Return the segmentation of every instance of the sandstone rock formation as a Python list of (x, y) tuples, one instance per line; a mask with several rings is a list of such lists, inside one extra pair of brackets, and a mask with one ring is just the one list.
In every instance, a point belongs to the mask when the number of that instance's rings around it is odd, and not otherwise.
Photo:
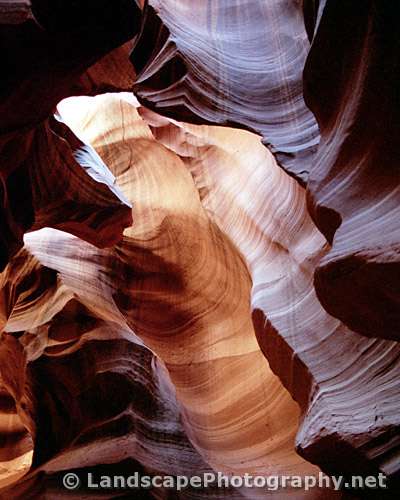
[[(104, 16), (105, 2), (90, 2), (86, 7), (65, 2), (52, 3), (46, 0), (35, 0), (27, 14), (27, 2), (8, 2), (0, 4), (0, 31), (2, 51), (2, 79), (0, 89), (0, 110), (1, 198), (0, 269), (3, 269), (9, 259), (22, 245), (22, 235), (28, 230), (46, 226), (53, 226), (66, 230), (101, 246), (108, 246), (121, 238), (122, 229), (131, 223), (130, 210), (111, 186), (113, 181), (105, 165), (97, 162), (95, 157), (88, 155), (83, 168), (74, 156), (83, 145), (51, 117), (56, 105), (63, 97), (84, 93), (94, 93), (131, 84), (127, 59), (127, 48), (117, 48), (138, 32), (141, 11), (129, 1), (117, 0), (110, 15)], [(115, 67), (120, 59), (124, 60), (121, 76), (113, 76)], [(16, 24), (9, 24), (11, 13), (22, 11), (28, 18), (12, 16)], [(114, 47), (116, 52), (108, 54)]]
[(132, 54), (132, 61), (138, 76), (134, 89), (137, 96), (147, 107), (182, 120), (203, 123), (231, 124), (258, 132), (263, 136), (263, 140), (288, 172), (302, 181), (306, 181), (309, 168), (318, 143), (318, 131), (315, 119), (305, 105), (302, 93), (302, 71), (309, 47), (300, 2), (276, 0), (266, 1), (224, 0), (194, 5), (190, 0), (150, 0), (141, 36)]
[[(395, 139), (398, 125), (395, 89), (397, 70), (396, 7), (385, 2), (246, 0), (191, 3), (185, 0), (116, 1), (113, 12), (102, 2), (36, 2), (0, 2), (0, 30), (4, 46), (10, 47), (1, 97), (1, 174), (2, 186), (0, 304), (0, 494), (6, 498), (69, 498), (61, 483), (64, 471), (193, 475), (214, 471), (242, 475), (316, 474), (320, 471), (346, 476), (385, 473), (391, 480), (389, 494), (395, 497), (400, 466), (399, 431), (400, 380), (398, 247), (399, 243), (399, 184)], [(140, 492), (140, 498), (346, 498), (346, 493), (326, 489), (269, 491), (213, 488)], [(75, 498), (98, 498), (94, 492), (82, 491)], [(28, 51), (21, 41), (36, 40)], [(369, 112), (375, 121), (366, 127)]]
[[(305, 0), (303, 4), (306, 24), (311, 39), (318, 19), (318, 27), (305, 69), (305, 99), (317, 119), (322, 136), (317, 154), (318, 133), (315, 121), (303, 101), (301, 75), (308, 49), (300, 2), (283, 2), (279, 0), (243, 2), (217, 1), (212, 6), (196, 9), (196, 17), (188, 6), (190, 2), (174, 2), (151, 0), (144, 31), (131, 57), (138, 75), (135, 90), (141, 102), (161, 113), (184, 120), (238, 125), (262, 133), (264, 142), (287, 171), (301, 181), (308, 182), (310, 212), (317, 226), (332, 244), (335, 233), (334, 247), (316, 270), (316, 284), (318, 296), (326, 310), (359, 333), (372, 337), (397, 338), (399, 334), (399, 237), (398, 208), (400, 200), (397, 143), (399, 121), (396, 94), (399, 55), (396, 25), (399, 14), (397, 5), (391, 1), (347, 2)], [(361, 227), (368, 227), (361, 240), (356, 230)], [(376, 220), (381, 220), (382, 231), (376, 231)]]
[(305, 68), (305, 94), (307, 103), (317, 118), (321, 132), (321, 142), (311, 170), (308, 186), (310, 211), (316, 224), (332, 245), (330, 252), (321, 260), (316, 272), (316, 289), (321, 302), (328, 312), (342, 320), (352, 329), (367, 336), (400, 339), (400, 264), (400, 178), (398, 142), (400, 127), (400, 108), (397, 96), (400, 64), (399, 41), (396, 30), (400, 15), (397, 4), (389, 1), (351, 2), (327, 1)]

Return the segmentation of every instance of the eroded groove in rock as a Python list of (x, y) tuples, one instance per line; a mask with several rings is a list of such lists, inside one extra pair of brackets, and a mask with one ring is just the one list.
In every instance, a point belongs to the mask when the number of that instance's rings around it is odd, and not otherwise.
[(5, 179), (4, 186), (1, 228), (1, 262), (2, 268), (12, 254), (17, 251), (22, 242), (22, 235), (26, 231), (47, 226), (63, 229), (102, 247), (110, 246), (120, 239), (123, 229), (131, 224), (132, 219), (130, 206), (115, 186), (113, 176), (91, 147), (83, 143), (63, 124), (53, 119), (36, 127), (23, 138), (14, 136), (3, 142), (2, 178)]
[[(299, 450), (309, 458), (334, 473), (332, 463), (339, 462), (341, 469), (349, 473), (381, 469), (392, 473), (393, 460), (390, 465), (385, 464), (387, 455), (399, 453), (392, 435), (398, 427), (397, 407), (399, 394), (398, 377), (399, 371), (398, 346), (390, 342), (368, 341), (351, 332), (324, 312), (313, 291), (312, 277), (315, 266), (326, 251), (325, 241), (313, 225), (306, 212), (304, 191), (281, 172), (255, 138), (247, 133), (191, 126), (174, 123), (140, 108), (141, 115), (151, 126), (153, 135), (161, 142), (181, 156), (194, 179), (203, 205), (209, 214), (239, 247), (248, 260), (253, 277), (253, 308), (263, 310), (271, 323), (271, 328), (258, 330), (261, 347), (271, 356), (271, 341), (277, 358), (274, 367), (293, 395), (303, 407), (305, 418), (298, 439)], [(275, 330), (284, 341), (283, 347), (274, 343)], [(366, 382), (364, 364), (370, 366), (370, 378)], [(335, 413), (337, 401), (341, 401), (340, 415)], [(331, 441), (324, 436), (331, 436), (337, 451), (333, 453)], [(392, 395), (391, 403), (385, 403), (388, 390)], [(352, 397), (348, 396), (350, 379), (352, 383)], [(294, 354), (293, 373), (288, 371)], [(358, 456), (358, 465), (354, 464), (353, 456)], [(370, 405), (374, 406), (374, 412), (369, 411)], [(330, 365), (333, 371), (325, 372)]]
[[(101, 251), (62, 233), (46, 230), (26, 235), (27, 246), (46, 267), (56, 269), (88, 308), (103, 311), (104, 316), (115, 315), (116, 303), (120, 317), (125, 318), (132, 331), (163, 359), (182, 405), (186, 432), (206, 461), (217, 470), (241, 473), (310, 473), (317, 470), (294, 453), (294, 439), (298, 423), (298, 408), (268, 367), (255, 339), (250, 310), (250, 276), (240, 255), (221, 229), (208, 217), (202, 206), (192, 176), (179, 156), (156, 141), (148, 124), (140, 118), (129, 97), (104, 96), (93, 99), (78, 98), (72, 115), (81, 128), (68, 121), (68, 106), (60, 106), (61, 113), (77, 134), (91, 141), (103, 159), (111, 168), (127, 198), (135, 200), (136, 223), (126, 231), (124, 239), (114, 250)], [(88, 285), (83, 283), (73, 264), (77, 259), (85, 263)], [(247, 428), (240, 425), (236, 415), (239, 407), (249, 424)], [(295, 491), (287, 490), (288, 496), (295, 495)]]
[[(394, 437), (398, 431), (399, 347), (393, 342), (363, 339), (326, 314), (313, 292), (312, 277), (316, 264), (329, 248), (307, 214), (304, 190), (281, 170), (257, 137), (244, 131), (187, 125), (162, 117), (138, 105), (129, 94), (67, 100), (58, 107), (62, 116), (80, 138), (92, 144), (111, 169), (127, 199), (136, 201), (137, 223), (125, 231), (124, 240), (113, 250), (100, 250), (74, 237), (58, 231), (48, 229), (26, 235), (27, 246), (41, 264), (58, 272), (62, 283), (76, 297), (55, 315), (44, 330), (54, 332), (46, 353), (69, 365), (68, 357), (93, 348), (92, 341), (123, 333), (123, 340), (141, 345), (139, 337), (164, 361), (182, 409), (184, 431), (204, 460), (216, 469), (241, 473), (305, 473), (317, 470), (292, 452), (300, 413), (267, 364), (255, 341), (254, 326), (260, 345), (273, 369), (302, 408), (301, 426), (297, 435), (297, 451), (330, 473), (359, 474), (383, 472), (393, 476), (397, 470), (398, 444)], [(79, 450), (72, 447), (54, 454), (43, 449), (44, 470), (50, 475), (64, 467), (78, 467)], [(145, 457), (130, 449), (131, 455), (147, 469), (155, 457)], [(247, 430), (237, 424), (237, 408), (243, 408), (240, 418), (252, 423)], [(122, 458), (114, 451), (115, 440), (107, 449), (115, 464)], [(79, 325), (86, 325), (97, 334), (85, 334)], [(47, 361), (38, 356), (35, 366), (48, 366)], [(83, 281), (79, 263), (84, 263), (85, 276)], [(82, 313), (97, 320), (82, 320)], [(60, 328), (69, 316), (68, 329)], [(96, 444), (88, 438), (89, 451)], [(169, 470), (165, 463), (159, 470)], [(8, 329), (13, 330), (11, 316)]]
[[(0, 39), (3, 77), (0, 88), (0, 333), (0, 495), (7, 498), (64, 497), (60, 489), (63, 470), (192, 475), (213, 470), (236, 474), (313, 474), (320, 470), (344, 476), (384, 473), (393, 479), (400, 476), (399, 404), (400, 400), (399, 290), (400, 186), (398, 140), (400, 125), (398, 88), (400, 43), (397, 34), (399, 10), (393, 1), (293, 0), (222, 0), (211, 2), (125, 0), (82, 2), (41, 0), (0, 2)], [(54, 117), (56, 103), (66, 96), (122, 90), (137, 91), (141, 105), (131, 93), (63, 101)], [(177, 498), (221, 497), (221, 490), (185, 490)], [(297, 489), (261, 493), (260, 498), (300, 498)], [(306, 102), (318, 121), (303, 103), (301, 72), (309, 47), (307, 36), (313, 42), (304, 73)], [(314, 489), (301, 498), (336, 497), (342, 494)], [(223, 491), (230, 498), (256, 498), (255, 491)], [(154, 498), (169, 498), (170, 491), (151, 492)], [(135, 224), (131, 226), (131, 202), (136, 208)], [(323, 135), (317, 153), (317, 123)], [(228, 125), (259, 132), (260, 137)], [(304, 191), (309, 169), (308, 196)]]
[(276, 0), (264, 1), (221, 0), (217, 2), (164, 1), (150, 0), (142, 36), (132, 55), (132, 60), (138, 74), (138, 81), (135, 87), (136, 94), (145, 105), (159, 112), (181, 120), (203, 123), (231, 124), (259, 132), (284, 168), (302, 182), (306, 181), (310, 162), (318, 142), (318, 133), (314, 117), (305, 106), (302, 94), (302, 70), (309, 46), (305, 29), (300, 2)]
[(310, 174), (308, 202), (311, 213), (316, 224), (332, 244), (331, 250), (321, 261), (316, 269), (315, 284), (319, 299), (328, 312), (341, 320), (355, 331), (370, 337), (381, 337), (398, 340), (400, 335), (400, 245), (400, 155), (398, 145), (400, 130), (400, 108), (398, 96), (400, 42), (397, 28), (400, 16), (397, 4), (389, 1), (357, 1), (351, 2), (327, 0), (305, 69), (305, 95), (307, 103), (317, 117), (322, 136), (321, 143)]
[[(175, 392), (163, 363), (140, 342), (119, 313), (110, 296), (107, 301), (108, 314), (99, 307), (99, 301), (91, 302), (83, 292), (81, 296), (88, 306), (78, 299), (82, 277), (78, 267), (79, 243), (85, 252), (88, 268), (99, 273), (99, 263), (90, 260), (94, 247), (62, 232), (46, 229), (42, 233), (58, 237), (58, 241), (67, 242), (73, 265), (69, 269), (64, 258), (64, 273), (45, 267), (25, 249), (15, 256), (1, 276), (8, 301), (2, 315), (8, 319), (0, 344), (1, 378), (0, 404), (2, 451), (0, 484), (2, 496), (15, 498), (53, 494), (63, 499), (62, 479), (63, 471), (76, 470), (82, 474), (89, 471), (95, 472), (98, 464), (116, 464), (104, 466), (104, 471), (132, 474), (136, 471), (146, 474), (183, 474), (191, 476), (212, 471), (190, 443), (182, 427), (180, 407), (176, 400)], [(215, 486), (201, 493), (198, 497), (216, 496)], [(242, 498), (241, 492), (227, 489), (225, 493), (233, 498)], [(179, 498), (196, 498), (196, 492), (190, 489)], [(15, 484), (20, 475), (26, 473), (32, 460), (34, 449), (32, 470)], [(98, 498), (88, 489), (85, 498)], [(74, 271), (79, 291), (74, 291)], [(103, 256), (108, 263), (110, 255), (105, 252)], [(4, 489), (8, 483), (15, 483), (8, 489)], [(98, 280), (100, 289), (106, 285)]]
[(303, 410), (303, 420), (297, 439), (298, 452), (330, 473), (377, 473), (380, 469), (391, 476), (399, 472), (399, 441), (393, 438), (399, 431), (398, 407), (400, 400), (400, 348), (395, 342), (364, 339), (328, 315), (320, 305), (313, 288), (313, 271), (329, 249), (307, 213), (304, 190), (280, 170), (269, 153), (262, 148), (257, 137), (240, 131), (196, 126), (172, 122), (140, 107), (141, 117), (151, 126), (155, 137), (182, 158), (193, 177), (204, 207), (209, 215), (239, 248), (247, 260), (253, 280), (252, 303), (256, 331), (259, 342), (271, 365)]

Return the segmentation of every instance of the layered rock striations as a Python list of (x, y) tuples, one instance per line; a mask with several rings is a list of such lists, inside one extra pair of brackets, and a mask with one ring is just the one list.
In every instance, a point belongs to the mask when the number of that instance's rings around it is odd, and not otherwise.
[(264, 141), (285, 169), (302, 182), (306, 181), (312, 158), (318, 143), (318, 131), (315, 119), (305, 105), (302, 92), (302, 71), (309, 47), (300, 2), (276, 0), (265, 1), (221, 0), (214, 2), (166, 1), (150, 0), (144, 21), (144, 28), (132, 54), (132, 61), (138, 76), (134, 89), (137, 96), (145, 105), (160, 113), (184, 121), (233, 125), (260, 133)]
[(306, 102), (317, 118), (321, 134), (321, 142), (311, 170), (308, 185), (308, 205), (315, 223), (333, 246), (316, 269), (315, 284), (319, 299), (328, 312), (341, 320), (354, 330), (366, 336), (398, 339), (400, 334), (400, 273), (399, 268), (400, 242), (400, 159), (398, 145), (400, 118), (398, 88), (400, 61), (397, 28), (400, 12), (397, 5), (391, 1), (345, 2), (327, 0), (314, 38), (305, 69), (305, 94)]
[[(0, 133), (2, 193), (0, 247), (0, 486), (2, 496), (16, 498), (68, 497), (61, 485), (65, 471), (189, 475), (218, 471), (228, 474), (283, 475), (328, 474), (387, 474), (395, 495), (400, 466), (399, 451), (400, 357), (398, 317), (399, 187), (396, 142), (398, 129), (396, 88), (398, 68), (397, 9), (391, 2), (279, 1), (158, 2), (118, 1), (111, 12), (104, 1), (77, 3), (40, 1), (0, 2), (0, 27), (5, 73), (0, 92)], [(344, 498), (347, 494), (319, 488), (307, 492), (289, 488), (276, 491), (211, 488), (170, 493), (166, 490), (139, 492), (145, 498), (265, 498)], [(130, 92), (64, 99), (81, 94), (92, 95), (125, 90)], [(93, 498), (93, 492), (81, 491), (77, 498)]]
[[(306, 212), (305, 191), (278, 168), (271, 155), (260, 146), (257, 137), (230, 129), (222, 130), (171, 123), (146, 111), (141, 112), (152, 125), (155, 136), (182, 157), (191, 172), (207, 212), (231, 239), (244, 255), (252, 277), (252, 313), (258, 341), (271, 366), (303, 410), (302, 422), (297, 438), (297, 449), (305, 457), (330, 472), (381, 470), (391, 474), (399, 467), (398, 442), (392, 437), (398, 433), (399, 387), (396, 380), (399, 372), (399, 348), (398, 343), (373, 339), (364, 339), (327, 314), (319, 302), (313, 288), (313, 271), (330, 249)], [(390, 402), (386, 399), (390, 392)]]
[[(242, 473), (297, 474), (314, 473), (318, 470), (295, 454), (294, 449), (328, 473), (397, 473), (398, 453), (395, 437), (398, 426), (398, 347), (395, 342), (363, 339), (326, 314), (313, 291), (313, 270), (329, 248), (307, 214), (304, 189), (282, 171), (255, 135), (237, 130), (189, 125), (166, 119), (138, 105), (128, 94), (67, 100), (58, 107), (62, 117), (80, 138), (91, 143), (111, 170), (128, 201), (134, 201), (137, 220), (114, 250), (101, 250), (59, 231), (46, 229), (26, 236), (27, 252), (46, 269), (56, 273), (59, 282), (67, 291), (64, 299), (57, 299), (58, 308), (36, 315), (46, 323), (28, 335), (43, 349), (31, 366), (33, 377), (39, 365), (50, 356), (57, 378), (64, 379), (62, 368), (73, 354), (85, 363), (89, 357), (95, 379), (101, 342), (107, 342), (108, 350), (120, 335), (133, 351), (152, 349), (177, 400), (176, 409), (182, 420), (181, 441), (193, 444), (187, 463), (177, 465), (176, 473), (189, 473), (191, 460), (225, 472)], [(67, 468), (93, 466), (94, 462), (80, 463), (80, 439), (63, 441), (36, 464), (48, 474)], [(103, 425), (99, 416), (97, 434), (87, 434), (79, 404), (73, 403), (83, 389), (68, 385), (66, 406), (74, 408), (71, 419), (64, 423), (72, 435), (86, 436), (85, 446), (94, 450)], [(129, 446), (129, 452), (144, 469), (171, 472), (170, 466), (149, 449), (146, 456)], [(119, 427), (112, 428), (109, 447), (101, 452), (113, 463), (121, 461), (121, 444), (113, 434)], [(106, 387), (102, 396), (128, 383), (124, 371), (115, 383), (112, 368), (100, 377)], [(6, 326), (10, 333), (28, 328), (16, 303)], [(300, 412), (274, 373), (299, 405)], [(117, 367), (126, 358), (118, 351)], [(299, 492), (280, 491), (278, 498)], [(137, 367), (132, 372), (132, 380), (138, 378)], [(42, 410), (50, 418), (48, 404)], [(61, 390), (53, 388), (51, 399)], [(248, 491), (234, 493), (249, 496)], [(52, 434), (57, 441), (57, 427)]]
[[(215, 470), (239, 474), (268, 471), (272, 474), (313, 472), (317, 470), (294, 453), (294, 441), (298, 418), (298, 408), (270, 370), (255, 339), (250, 310), (250, 294), (251, 280), (245, 262), (228, 237), (208, 215), (202, 204), (191, 174), (180, 157), (155, 139), (150, 127), (139, 115), (132, 103), (118, 97), (106, 96), (89, 101), (85, 112), (84, 97), (72, 111), (71, 117), (86, 125), (78, 133), (92, 142), (112, 170), (128, 199), (135, 199), (135, 209), (140, 221), (125, 232), (124, 241), (112, 252), (100, 253), (92, 247), (90, 252), (96, 252), (89, 260), (97, 263), (90, 281), (111, 289), (109, 296), (132, 330), (163, 360), (176, 389), (186, 432), (201, 455)], [(45, 265), (68, 274), (69, 265), (60, 267), (65, 260), (72, 261), (76, 258), (76, 245), (68, 244), (59, 233), (46, 232), (32, 233), (26, 241), (29, 248)], [(84, 302), (94, 308), (99, 306), (99, 298), (88, 285)], [(243, 426), (237, 419), (237, 408), (242, 408), (250, 424)], [(68, 122), (68, 103), (59, 108)], [(76, 293), (83, 288), (74, 277)]]
[[(134, 2), (123, 0), (114, 3), (113, 11), (106, 16), (104, 12), (105, 2), (90, 2), (86, 6), (35, 0), (28, 9), (27, 3), (0, 4), (0, 36), (2, 52), (2, 79), (0, 87), (1, 220), (0, 249), (0, 268), (4, 269), (7, 262), (23, 245), (22, 238), (26, 231), (46, 226), (53, 226), (66, 230), (101, 246), (113, 244), (121, 237), (123, 228), (131, 223), (130, 209), (112, 186), (113, 180), (105, 165), (89, 153), (82, 166), (74, 154), (83, 146), (70, 132), (50, 118), (58, 102), (65, 97), (82, 93), (96, 93), (104, 90), (130, 88), (134, 73), (127, 60), (129, 47), (118, 47), (138, 33), (140, 25), (140, 10)], [(25, 15), (11, 24), (10, 13), (22, 11)], [(124, 75), (114, 76), (116, 64)], [(96, 176), (90, 175), (90, 171), (97, 171)]]

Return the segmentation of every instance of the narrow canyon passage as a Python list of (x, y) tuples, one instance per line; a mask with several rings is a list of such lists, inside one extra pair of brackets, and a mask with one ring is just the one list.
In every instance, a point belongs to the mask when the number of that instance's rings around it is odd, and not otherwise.
[[(245, 260), (222, 228), (217, 225), (218, 213), (209, 208), (206, 201), (212, 194), (212, 180), (201, 189), (184, 152), (179, 156), (156, 139), (161, 129), (149, 126), (127, 96), (118, 94), (94, 98), (69, 99), (58, 106), (63, 118), (76, 134), (91, 143), (111, 170), (124, 194), (134, 205), (137, 222), (124, 232), (124, 240), (112, 251), (100, 251), (88, 245), (79, 266), (92, 276), (98, 288), (107, 287), (110, 302), (106, 307), (116, 316), (121, 312), (131, 330), (164, 361), (183, 409), (184, 429), (204, 460), (216, 470), (234, 474), (261, 474), (267, 470), (271, 474), (306, 474), (318, 470), (294, 452), (294, 440), (298, 425), (299, 408), (270, 369), (257, 343), (251, 316), (251, 278)], [(58, 271), (64, 283), (71, 283), (70, 266), (77, 257), (75, 240), (56, 231), (44, 230), (26, 236), (27, 247), (42, 264)], [(212, 150), (213, 132), (223, 140), (226, 133), (244, 135), (242, 141), (235, 144), (248, 156), (255, 144), (263, 162), (265, 150), (257, 137), (248, 133), (215, 128), (203, 141)], [(95, 315), (105, 315), (105, 308), (99, 308), (96, 287), (87, 287), (82, 294), (82, 276), (75, 275), (72, 291)], [(214, 161), (215, 166), (230, 166), (230, 156)], [(140, 110), (151, 119), (162, 118), (145, 110)], [(232, 211), (239, 210), (232, 199), (229, 206)]]
[[(397, 500), (400, 490), (400, 393), (399, 294), (400, 188), (398, 138), (400, 128), (398, 91), (400, 8), (390, 0), (221, 0), (197, 2), (186, 0), (127, 0), (71, 2), (67, 0), (0, 0), (0, 41), (3, 77), (0, 82), (0, 498), (19, 500), (123, 498), (171, 500), (238, 499), (300, 499)], [(143, 477), (169, 479), (168, 483), (126, 485)], [(248, 475), (264, 483), (252, 488), (240, 481)], [(217, 483), (216, 476), (240, 482)]]
[[(304, 445), (307, 458), (308, 437), (304, 438), (304, 429), (313, 422), (315, 409), (341, 397), (340, 381), (352, 376), (356, 395), (358, 382), (351, 373), (362, 359), (341, 345), (325, 347), (325, 339), (334, 334), (350, 346), (352, 333), (324, 312), (313, 291), (312, 275), (316, 262), (329, 249), (307, 213), (304, 188), (283, 172), (255, 134), (229, 128), (189, 125), (165, 118), (143, 107), (128, 93), (66, 99), (58, 105), (59, 119), (63, 119), (81, 141), (91, 144), (95, 150), (84, 148), (77, 153), (83, 165), (91, 157), (107, 165), (124, 197), (133, 205), (134, 222), (116, 248), (102, 250), (58, 230), (44, 229), (25, 235), (27, 263), (16, 276), (6, 328), (10, 333), (26, 330), (22, 338), (30, 368), (25, 374), (33, 386), (45, 373), (57, 375), (49, 399), (59, 399), (59, 382), (66, 385), (60, 407), (70, 404), (72, 394), (81, 402), (72, 404), (64, 440), (45, 445), (49, 435), (31, 425), (26, 439), (35, 444), (34, 464), (50, 474), (82, 462), (82, 453), (97, 445), (92, 431), (109, 427), (108, 421), (136, 422), (140, 413), (147, 419), (147, 432), (129, 423), (121, 424), (144, 448), (134, 452), (148, 468), (167, 472), (171, 448), (160, 451), (154, 428), (160, 425), (178, 447), (192, 457), (175, 464), (177, 475), (188, 471), (197, 463), (200, 468), (232, 474), (308, 475), (319, 471), (295, 452)], [(108, 390), (119, 392), (120, 404), (94, 416), (86, 415), (85, 392), (91, 395), (100, 379)], [(398, 350), (395, 343), (357, 338), (360, 352), (372, 348), (371, 358), (379, 366), (390, 364), (379, 352), (395, 357)], [(90, 378), (82, 387), (67, 382), (64, 358), (73, 360), (79, 354), (82, 375), (89, 360), (94, 364)], [(111, 429), (102, 454), (117, 463), (133, 445), (117, 437)], [(321, 360), (347, 353), (348, 368), (321, 380)], [(24, 411), (33, 417), (44, 412), (44, 421), (54, 420), (48, 406), (42, 408), (33, 395)], [(104, 357), (103, 346), (117, 338), (119, 346), (108, 362)], [(22, 456), (15, 445), (10, 453), (28, 468), (32, 445)], [(147, 393), (149, 382), (153, 388), (142, 404), (131, 396), (128, 387)], [(328, 412), (318, 425), (339, 425)], [(9, 277), (24, 260), (15, 258), (8, 268)], [(287, 489), (276, 495), (298, 498), (299, 491)], [(147, 358), (148, 381), (140, 375), (142, 360)], [(253, 498), (255, 493), (239, 489), (231, 494)], [(342, 409), (356, 416), (356, 410), (349, 401)], [(150, 408), (160, 407), (161, 418), (147, 413)], [(319, 499), (318, 488), (303, 495)], [(384, 384), (393, 385), (394, 364), (390, 378)], [(96, 398), (108, 397), (102, 388)], [(341, 424), (345, 430), (349, 420), (342, 418)], [(57, 418), (52, 431), (58, 433)], [(86, 458), (86, 466), (97, 462)], [(5, 482), (14, 480), (5, 473)], [(175, 423), (171, 431), (171, 414)]]

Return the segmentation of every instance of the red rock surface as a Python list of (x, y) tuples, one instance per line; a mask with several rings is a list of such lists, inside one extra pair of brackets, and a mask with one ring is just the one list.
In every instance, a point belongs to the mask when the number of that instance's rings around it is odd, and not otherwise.
[(308, 182), (308, 197), (310, 212), (316, 224), (333, 246), (317, 267), (315, 284), (319, 299), (329, 313), (340, 319), (357, 332), (372, 337), (399, 339), (400, 333), (400, 245), (400, 155), (398, 145), (400, 129), (400, 109), (398, 97), (398, 84), (400, 72), (400, 44), (396, 29), (400, 14), (397, 4), (389, 1), (353, 2), (328, 1), (314, 39), (305, 70), (305, 94), (307, 103), (317, 118), (321, 132), (321, 141)]
[[(398, 10), (394, 2), (247, 0), (206, 2), (135, 0), (79, 2), (39, 0), (0, 2), (0, 29), (4, 77), (0, 85), (0, 176), (1, 180), (0, 257), (0, 495), (5, 498), (67, 498), (72, 494), (61, 487), (66, 470), (79, 473), (196, 475), (208, 472), (267, 475), (328, 473), (348, 476), (384, 473), (391, 479), (389, 492), (375, 491), (375, 498), (396, 497), (399, 468), (400, 363), (399, 330), (399, 258), (398, 75)], [(140, 498), (347, 498), (347, 493), (324, 489), (263, 491), (208, 489), (140, 491)], [(98, 498), (97, 493), (82, 490), (75, 498)]]
[[(0, 30), (2, 53), (2, 79), (0, 87), (0, 152), (2, 160), (1, 171), (0, 268), (3, 269), (8, 260), (22, 245), (23, 232), (45, 226), (53, 226), (70, 231), (78, 236), (101, 246), (113, 244), (121, 238), (123, 228), (131, 223), (130, 210), (112, 186), (113, 180), (105, 165), (89, 154), (81, 166), (74, 155), (83, 145), (70, 132), (50, 118), (58, 102), (65, 97), (82, 93), (95, 93), (125, 85), (129, 88), (133, 72), (127, 63), (124, 49), (117, 47), (137, 33), (140, 23), (140, 10), (129, 1), (117, 1), (109, 15), (105, 15), (104, 2), (90, 2), (84, 5), (34, 0), (27, 20), (10, 25), (10, 3), (0, 4)], [(112, 76), (116, 64), (127, 73), (119, 77)], [(95, 171), (99, 185), (89, 173)], [(119, 65), (122, 53), (126, 62)], [(19, 11), (19, 2), (11, 4)], [(26, 1), (22, 6), (26, 12)]]

